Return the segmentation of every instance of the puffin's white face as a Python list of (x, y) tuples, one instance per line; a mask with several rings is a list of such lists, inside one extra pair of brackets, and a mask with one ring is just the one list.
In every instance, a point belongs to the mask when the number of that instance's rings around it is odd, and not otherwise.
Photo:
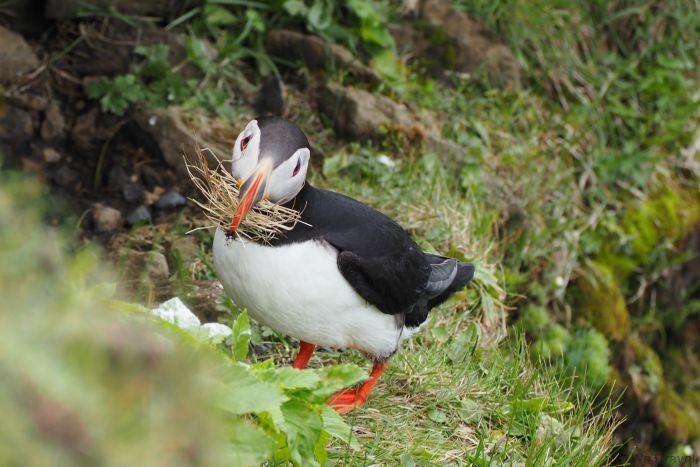
[(231, 172), (236, 179), (243, 180), (247, 179), (253, 173), (258, 162), (258, 158), (260, 149), (260, 142), (261, 134), (256, 120), (253, 120), (248, 123), (243, 131), (238, 136), (234, 144), (233, 150), (232, 167)]
[(239, 182), (241, 202), (234, 216), (230, 230), (235, 230), (251, 208), (262, 199), (268, 199), (274, 203), (282, 204), (294, 198), (304, 186), (310, 155), (308, 142), (304, 134), (297, 127), (283, 119), (276, 117), (264, 117), (249, 122), (234, 143), (231, 173)]

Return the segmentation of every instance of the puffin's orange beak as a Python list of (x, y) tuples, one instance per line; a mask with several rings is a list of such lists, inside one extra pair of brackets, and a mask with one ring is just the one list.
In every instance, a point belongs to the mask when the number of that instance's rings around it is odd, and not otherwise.
[(261, 161), (256, 168), (255, 172), (248, 179), (244, 181), (240, 187), (240, 194), (241, 202), (234, 213), (228, 232), (231, 233), (237, 229), (248, 213), (253, 206), (262, 199), (266, 189), (269, 174), (271, 170), (270, 164)]

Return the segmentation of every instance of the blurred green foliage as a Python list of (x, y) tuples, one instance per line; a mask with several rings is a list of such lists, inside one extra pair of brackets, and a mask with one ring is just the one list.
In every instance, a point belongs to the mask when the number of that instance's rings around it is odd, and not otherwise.
[(299, 371), (287, 367), (275, 368), (271, 360), (253, 365), (246, 364), (250, 332), (247, 314), (240, 314), (233, 325), (233, 334), (224, 344), (210, 344), (163, 321), (162, 325), (140, 306), (111, 299), (114, 289), (94, 249), (81, 250), (68, 257), (60, 233), (41, 224), (36, 201), (42, 193), (37, 183), (10, 180), (3, 174), (0, 204), (0, 326), (0, 406), (4, 414), (0, 430), (0, 464), (5, 465), (255, 465), (267, 459), (299, 465), (321, 465), (326, 461), (325, 446), (333, 436), (357, 446), (348, 425), (324, 403), (334, 391), (360, 381), (365, 374), (354, 365), (340, 365), (318, 370)]

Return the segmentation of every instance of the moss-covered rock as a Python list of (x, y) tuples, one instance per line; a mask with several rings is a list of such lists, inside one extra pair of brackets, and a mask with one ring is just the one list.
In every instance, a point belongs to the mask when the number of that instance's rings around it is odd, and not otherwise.
[(630, 386), (637, 399), (643, 402), (647, 402), (666, 385), (663, 367), (660, 359), (655, 351), (636, 336), (631, 336), (625, 343), (624, 353), (625, 355), (625, 367), (630, 380)]
[(577, 282), (578, 293), (576, 310), (579, 315), (608, 338), (619, 341), (629, 334), (630, 326), (629, 313), (620, 287), (611, 269), (599, 263), (591, 262), (587, 270), (580, 277)]
[(700, 412), (696, 406), (690, 401), (684, 398), (677, 392), (667, 385), (660, 390), (658, 394), (653, 400), (651, 405), (654, 418), (659, 422), (659, 428), (663, 433), (665, 437), (679, 443), (684, 443), (690, 440), (700, 438)]
[(655, 260), (654, 249), (675, 243), (689, 235), (694, 227), (700, 220), (700, 189), (682, 186), (670, 180), (665, 180), (661, 186), (646, 199), (641, 201), (627, 210), (620, 221), (619, 226), (622, 242), (610, 239), (598, 258), (599, 262), (610, 267), (621, 283), (635, 270), (652, 264)]
[(629, 380), (629, 387), (640, 405), (650, 407), (652, 417), (657, 421), (659, 430), (664, 438), (677, 443), (683, 443), (700, 437), (700, 398), (695, 391), (678, 392), (665, 378), (664, 371), (661, 360), (655, 351), (636, 336), (631, 336), (625, 343), (624, 351), (626, 374)]

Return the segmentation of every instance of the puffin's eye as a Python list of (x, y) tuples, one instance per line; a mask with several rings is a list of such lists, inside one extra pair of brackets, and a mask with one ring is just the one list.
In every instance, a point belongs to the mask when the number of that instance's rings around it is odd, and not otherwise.
[(244, 137), (241, 141), (240, 144), (241, 151), (244, 151), (246, 148), (251, 138), (250, 134), (249, 136)]
[(301, 166), (300, 164), (300, 160), (298, 159), (296, 163), (296, 165), (293, 171), (292, 177), (296, 176), (300, 170)]

